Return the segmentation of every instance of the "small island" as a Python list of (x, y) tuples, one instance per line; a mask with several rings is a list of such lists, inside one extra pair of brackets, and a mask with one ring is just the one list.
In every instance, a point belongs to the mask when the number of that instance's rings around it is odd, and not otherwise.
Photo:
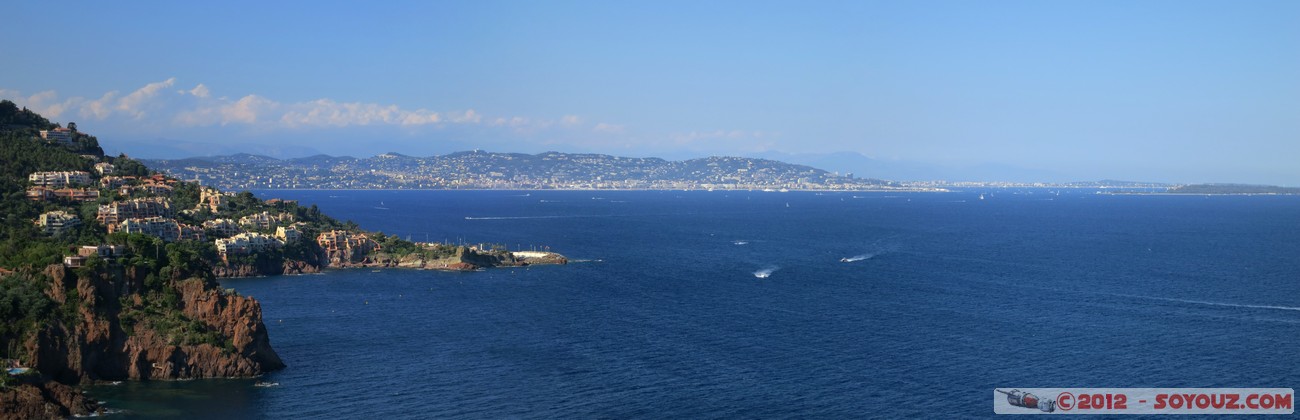
[(271, 346), (258, 301), (221, 287), (217, 278), (312, 273), (331, 268), (402, 268), (471, 271), (489, 267), (568, 263), (560, 253), (512, 252), (505, 249), (407, 241), (391, 235), (363, 230), (355, 222), (338, 220), (291, 200), (259, 199), (249, 192), (230, 193), (161, 174), (126, 156), (105, 156), (97, 140), (70, 123), (65, 128), (6, 100), (0, 102), (0, 216), (0, 364), (0, 418), (57, 418), (90, 414), (102, 409), (95, 400), (82, 394), (75, 386), (109, 381), (255, 377), (286, 366)]

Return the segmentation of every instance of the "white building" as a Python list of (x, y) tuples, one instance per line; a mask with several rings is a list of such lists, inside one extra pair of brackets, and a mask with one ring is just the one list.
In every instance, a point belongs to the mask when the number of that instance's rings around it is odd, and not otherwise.
[(276, 224), (281, 223), (293, 222), (294, 218), (293, 214), (285, 213), (272, 214), (266, 211), (243, 217), (239, 221), (240, 225), (258, 229), (269, 229)]
[(42, 138), (49, 141), (61, 144), (69, 144), (73, 143), (72, 132), (72, 129), (59, 127), (52, 130), (40, 130), (39, 133)]
[(243, 232), (243, 230), (233, 219), (215, 219), (202, 222), (203, 228), (215, 231), (219, 236), (226, 237), (234, 236)]
[(295, 242), (300, 238), (301, 234), (297, 227), (292, 225), (290, 226), (285, 226), (277, 227), (275, 237), (286, 243)]
[(106, 162), (95, 163), (94, 167), (95, 171), (102, 175), (108, 175), (113, 174), (115, 170), (115, 166), (110, 163)]
[(77, 216), (63, 211), (52, 211), (40, 215), (36, 222), (37, 225), (41, 226), (44, 233), (52, 235), (59, 235), (72, 229), (82, 224)]
[(100, 222), (109, 227), (111, 233), (116, 231), (115, 225), (126, 219), (158, 217), (168, 217), (172, 215), (170, 204), (167, 200), (159, 197), (150, 197), (116, 202), (99, 206), (97, 218)]
[(109, 176), (105, 176), (99, 179), (99, 184), (101, 188), (114, 189), (120, 188), (128, 183), (128, 181), (134, 180), (134, 177)]
[(131, 218), (121, 222), (119, 226), (118, 230), (128, 233), (139, 233), (160, 238), (167, 242), (173, 242), (181, 239), (182, 232), (180, 224), (174, 219), (162, 217), (148, 217), (146, 218)]
[(127, 249), (125, 245), (105, 245), (94, 246), (96, 245), (81, 246), (78, 250), (78, 255), (84, 257), (97, 256), (105, 259), (116, 258), (125, 255)]
[(228, 255), (235, 254), (245, 254), (266, 249), (278, 248), (283, 246), (283, 241), (269, 235), (252, 232), (250, 233), (242, 233), (226, 239), (218, 239), (214, 241), (217, 249), (223, 258)]
[(63, 188), (70, 185), (77, 184), (90, 184), (90, 173), (83, 171), (46, 171), (44, 172), (36, 172), (29, 175), (29, 181), (34, 186), (39, 186), (51, 188)]

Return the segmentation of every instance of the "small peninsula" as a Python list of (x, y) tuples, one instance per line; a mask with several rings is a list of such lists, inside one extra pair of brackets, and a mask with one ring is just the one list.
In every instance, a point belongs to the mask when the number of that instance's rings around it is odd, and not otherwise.
[(126, 156), (106, 156), (95, 137), (78, 130), (74, 123), (61, 126), (7, 100), (0, 101), (0, 216), (0, 363), (0, 418), (62, 418), (102, 411), (98, 403), (78, 390), (76, 386), (107, 381), (254, 377), (286, 366), (271, 345), (258, 300), (221, 287), (217, 278), (309, 273), (328, 268), (375, 267), (453, 270), (476, 270), (485, 267), (567, 263), (563, 255), (407, 241), (326, 216), (315, 206), (304, 206), (289, 200), (261, 200), (249, 192), (231, 193), (166, 176)]
[(1300, 194), (1300, 188), (1274, 186), (1268, 185), (1230, 184), (1192, 184), (1178, 186), (1169, 188), (1165, 193), (1181, 194), (1224, 195), (1293, 195)]

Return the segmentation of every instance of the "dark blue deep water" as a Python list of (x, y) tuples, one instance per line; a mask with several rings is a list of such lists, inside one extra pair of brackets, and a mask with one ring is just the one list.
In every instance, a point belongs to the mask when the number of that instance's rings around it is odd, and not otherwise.
[(1298, 387), (1300, 376), (1300, 197), (1109, 196), (1086, 191), (994, 190), (947, 193), (580, 192), (436, 191), (270, 191), (259, 196), (295, 199), (371, 229), (424, 241), (494, 242), (527, 249), (549, 247), (572, 258), (571, 265), (466, 272), (344, 270), (317, 275), (227, 280), (222, 283), (261, 300), (273, 345), (289, 367), (262, 378), (279, 386), (254, 388), (252, 380), (133, 384), (97, 388), (95, 396), (132, 415), (211, 417), (399, 417), (542, 418), (961, 417), (993, 415), (989, 392), (996, 387)]

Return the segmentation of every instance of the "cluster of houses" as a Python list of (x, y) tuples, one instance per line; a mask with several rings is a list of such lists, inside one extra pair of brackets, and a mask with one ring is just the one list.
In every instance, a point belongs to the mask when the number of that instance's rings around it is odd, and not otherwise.
[(174, 189), (175, 180), (159, 175), (144, 177), (111, 175), (115, 169), (112, 164), (103, 162), (95, 165), (95, 169), (102, 176), (97, 183), (93, 181), (89, 172), (83, 171), (50, 171), (33, 173), (29, 175), (30, 186), (25, 194), (29, 200), (40, 201), (63, 200), (81, 202), (92, 202), (100, 199), (100, 188), (116, 190), (124, 196), (140, 195), (155, 196), (170, 196)]
[[(246, 254), (267, 249), (278, 249), (286, 244), (298, 241), (301, 237), (298, 223), (282, 226), (277, 226), (274, 235), (255, 232), (244, 232), (237, 225), (233, 225), (229, 219), (218, 219), (204, 223), (205, 225), (214, 221), (213, 226), (220, 226), (223, 233), (238, 232), (230, 235), (226, 238), (216, 239), (215, 244), (219, 254), (225, 259), (230, 255)], [(240, 221), (243, 225), (245, 217)]]
[(343, 230), (323, 231), (316, 238), (317, 244), (322, 248), (325, 260), (332, 262), (359, 261), (372, 252), (378, 251), (382, 248), (377, 242), (363, 233), (351, 232)]
[[(110, 232), (138, 233), (159, 238), (167, 242), (191, 240), (207, 241), (210, 235), (221, 258), (227, 261), (229, 256), (280, 248), (303, 239), (302, 223), (295, 220), (294, 213), (263, 211), (236, 219), (220, 218), (206, 220), (196, 226), (177, 221), (176, 214), (191, 215), (205, 210), (216, 213), (229, 208), (233, 195), (211, 188), (201, 187), (199, 201), (194, 209), (173, 209), (171, 198), (177, 181), (160, 174), (145, 177), (119, 175), (114, 165), (108, 162), (100, 162), (93, 165), (94, 171), (42, 171), (29, 174), (26, 198), (35, 201), (82, 202), (100, 202), (102, 190), (116, 191), (126, 198), (98, 205), (94, 218)], [(363, 256), (380, 249), (380, 245), (363, 233), (334, 230), (321, 233), (314, 239), (328, 255)], [(74, 209), (47, 211), (33, 221), (45, 235), (59, 236), (74, 230), (84, 222)], [(69, 267), (82, 267), (92, 258), (112, 259), (120, 257), (127, 251), (123, 245), (88, 245), (76, 249), (76, 255), (66, 256), (63, 263)], [(54, 143), (71, 143), (76, 134), (75, 127), (70, 124), (70, 129), (58, 128), (41, 132), (41, 137)], [(268, 200), (268, 204), (277, 204), (280, 200)]]
[(264, 234), (255, 232), (246, 232), (237, 234), (228, 238), (216, 239), (215, 244), (218, 252), (224, 260), (232, 255), (246, 254), (263, 250), (281, 248), (285, 243), (285, 241), (274, 236)]
[(350, 251), (354, 253), (366, 254), (380, 249), (379, 244), (364, 233), (356, 233), (343, 230), (335, 230), (320, 233), (317, 238), (317, 242), (320, 247), (328, 253), (339, 251)]
[[(301, 232), (293, 214), (264, 211), (233, 220), (224, 218), (208, 220), (197, 226), (183, 223), (174, 218), (177, 212), (169, 199), (176, 181), (159, 174), (149, 177), (115, 176), (113, 164), (102, 162), (95, 165), (99, 183), (89, 171), (47, 171), (32, 173), (28, 178), (31, 185), (26, 195), (30, 199), (39, 201), (58, 200), (80, 202), (99, 201), (101, 189), (117, 189), (125, 196), (138, 196), (99, 205), (94, 218), (110, 232), (139, 233), (159, 238), (168, 242), (187, 240), (205, 241), (210, 233), (222, 258), (235, 254), (245, 254), (271, 248), (276, 248), (301, 239)], [(57, 236), (73, 230), (82, 224), (80, 217), (72, 211), (56, 210), (41, 214), (34, 222), (45, 234)], [(230, 194), (204, 187), (200, 193), (200, 200), (195, 209), (181, 212), (199, 211), (205, 209), (215, 212), (227, 208), (230, 202)], [(91, 247), (82, 247), (78, 255), (65, 258), (65, 265), (80, 268), (92, 254), (108, 259), (116, 256), (123, 251), (113, 246), (97, 253), (88, 251)], [(275, 229), (274, 235), (257, 232)]]
[(31, 185), (26, 194), (27, 198), (40, 201), (46, 201), (56, 199), (61, 199), (73, 201), (94, 201), (99, 199), (99, 189), (84, 187), (91, 184), (91, 174), (84, 171), (48, 171), (29, 174), (29, 181)]

